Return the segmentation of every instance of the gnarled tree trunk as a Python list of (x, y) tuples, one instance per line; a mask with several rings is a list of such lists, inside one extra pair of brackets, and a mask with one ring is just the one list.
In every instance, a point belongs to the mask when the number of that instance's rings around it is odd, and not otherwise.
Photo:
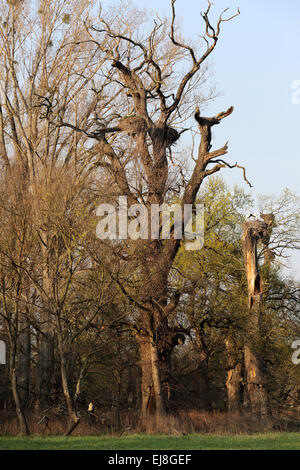
[(155, 400), (153, 387), (152, 368), (151, 360), (150, 343), (150, 336), (145, 332), (141, 332), (138, 336), (139, 347), (140, 349), (140, 354), (141, 380), (141, 397), (142, 401), (141, 408), (141, 420), (144, 425), (147, 420), (148, 416), (155, 414)]
[(171, 356), (174, 346), (184, 342), (184, 335), (175, 328), (170, 328), (165, 321), (161, 320), (159, 326), (154, 332), (153, 327), (149, 326), (140, 330), (137, 337), (140, 349), (140, 363), (142, 374), (141, 383), (142, 403), (141, 418), (143, 423), (146, 423), (149, 417), (155, 415), (157, 426), (158, 426), (167, 413), (167, 404), (171, 394), (170, 386), (171, 368)]
[(159, 425), (161, 421), (166, 415), (166, 408), (161, 377), (159, 358), (157, 347), (157, 345), (154, 339), (153, 334), (150, 338), (150, 352), (152, 373), (154, 394), (155, 394), (156, 417), (157, 425)]
[(227, 339), (225, 342), (225, 345), (228, 353), (229, 367), (227, 371), (226, 390), (227, 388), (227, 409), (231, 412), (238, 413), (241, 411), (242, 395), (242, 364), (240, 359), (238, 356), (236, 349), (237, 346)]

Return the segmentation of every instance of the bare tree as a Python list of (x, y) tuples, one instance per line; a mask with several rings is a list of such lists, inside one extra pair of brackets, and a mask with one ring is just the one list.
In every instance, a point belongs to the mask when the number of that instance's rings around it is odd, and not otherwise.
[[(0, 146), (2, 163), (7, 174), (14, 175), (16, 167), (21, 168), (24, 182), (23, 187), (24, 198), (26, 193), (31, 193), (34, 213), (33, 222), (40, 245), (41, 258), (42, 276), (44, 310), (40, 316), (38, 348), (37, 377), (38, 394), (37, 407), (44, 408), (49, 402), (51, 379), (53, 368), (53, 342), (54, 328), (48, 300), (51, 295), (51, 282), (49, 278), (49, 261), (51, 257), (52, 235), (48, 228), (51, 223), (51, 213), (47, 214), (41, 210), (39, 192), (42, 187), (46, 194), (51, 181), (62, 178), (71, 170), (82, 182), (94, 167), (94, 151), (86, 144), (87, 137), (70, 129), (54, 127), (49, 122), (55, 103), (59, 111), (59, 116), (75, 120), (77, 124), (85, 125), (94, 109), (97, 93), (83, 88), (83, 83), (88, 83), (83, 74), (88, 74), (90, 83), (102, 67), (102, 60), (95, 61), (95, 55), (88, 44), (74, 45), (83, 38), (82, 27), (83, 18), (90, 14), (91, 2), (85, 0), (55, 1), (42, 0), (34, 4), (27, 0), (20, 2), (1, 2), (0, 47), (1, 51), (0, 68)], [(82, 109), (82, 102), (89, 102), (88, 109)]]
[(29, 434), (25, 411), (29, 393), (30, 341), (30, 313), (27, 300), (30, 290), (30, 280), (23, 270), (32, 247), (32, 236), (30, 206), (31, 201), (22, 194), (22, 180), (20, 177), (8, 183), (5, 179), (1, 181), (1, 202), (0, 209), (2, 224), (0, 243), (0, 287), (1, 291), (0, 314), (8, 339), (9, 371), (11, 386), (21, 433), (25, 435)]

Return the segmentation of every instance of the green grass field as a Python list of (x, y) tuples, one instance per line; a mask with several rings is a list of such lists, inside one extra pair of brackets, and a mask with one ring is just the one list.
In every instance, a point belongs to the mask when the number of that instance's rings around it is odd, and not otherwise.
[(271, 433), (269, 434), (257, 434), (249, 436), (242, 435), (238, 436), (198, 435), (193, 435), (173, 437), (167, 436), (157, 436), (135, 435), (118, 438), (112, 437), (33, 437), (26, 438), (18, 437), (0, 437), (0, 449), (3, 450), (300, 450), (300, 433)]

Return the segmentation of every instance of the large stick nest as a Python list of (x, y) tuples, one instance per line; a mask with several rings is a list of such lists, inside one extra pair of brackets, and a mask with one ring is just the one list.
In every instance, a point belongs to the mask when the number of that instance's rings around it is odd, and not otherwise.
[(243, 237), (245, 240), (247, 236), (251, 239), (262, 239), (267, 236), (268, 230), (268, 225), (264, 222), (260, 220), (256, 220), (252, 221), (246, 222), (244, 224), (244, 233)]
[(118, 126), (123, 132), (125, 132), (133, 137), (140, 133), (149, 131), (150, 136), (153, 141), (159, 146), (164, 146), (168, 147), (175, 144), (180, 137), (180, 133), (175, 129), (167, 126), (161, 127), (155, 127), (149, 128), (145, 119), (140, 117), (134, 116), (130, 116), (119, 119)]
[(170, 147), (172, 145), (174, 145), (179, 138), (180, 136), (179, 132), (176, 129), (166, 126), (162, 128), (160, 128), (156, 127), (149, 130), (149, 133), (153, 141), (155, 141), (158, 145)]

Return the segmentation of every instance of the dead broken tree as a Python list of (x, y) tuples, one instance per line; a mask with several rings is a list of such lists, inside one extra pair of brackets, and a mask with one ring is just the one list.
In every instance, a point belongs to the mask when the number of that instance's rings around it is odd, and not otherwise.
[(242, 240), (248, 288), (249, 302), (249, 325), (247, 338), (244, 347), (244, 354), (246, 381), (246, 391), (252, 414), (261, 417), (267, 416), (267, 397), (264, 376), (259, 352), (261, 341), (260, 329), (262, 313), (262, 298), (263, 286), (261, 277), (258, 266), (257, 246), (258, 240), (265, 240), (268, 235), (268, 225), (264, 222), (260, 220), (253, 220), (244, 223), (243, 234)]

